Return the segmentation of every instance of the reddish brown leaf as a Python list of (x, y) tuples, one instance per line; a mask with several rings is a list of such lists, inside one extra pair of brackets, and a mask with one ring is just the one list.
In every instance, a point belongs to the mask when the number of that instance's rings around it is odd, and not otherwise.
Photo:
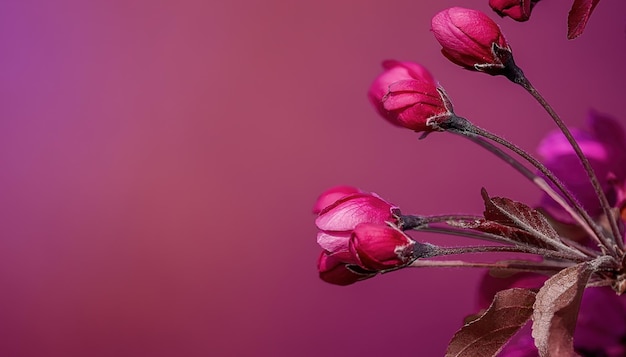
[(575, 223), (568, 223), (560, 221), (558, 218), (552, 216), (549, 212), (539, 206), (537, 209), (540, 213), (544, 215), (550, 224), (557, 232), (559, 236), (566, 237), (569, 239), (578, 243), (585, 243), (590, 239), (588, 233), (579, 225)]
[(594, 269), (592, 262), (584, 262), (561, 271), (546, 281), (537, 294), (534, 305), (532, 335), (541, 356), (576, 356), (573, 345), (573, 335), (580, 305), (585, 287)]
[(536, 247), (538, 247), (555, 250), (554, 246), (546, 243), (542, 240), (537, 238), (533, 235), (521, 229), (502, 224), (497, 222), (485, 220), (478, 220), (474, 221), (463, 222), (463, 225), (456, 224), (462, 227), (496, 235), (507, 238), (513, 241)]
[(462, 327), (453, 337), (446, 351), (446, 357), (461, 357), (492, 356), (497, 354), (514, 334), (528, 321), (532, 314), (532, 307), (535, 300), (535, 293), (529, 290), (516, 288), (501, 291), (496, 294), (492, 303), (483, 315)]
[(574, 0), (574, 2), (568, 16), (568, 39), (573, 39), (581, 35), (583, 32), (590, 16), (597, 4), (598, 4), (599, 0)]
[(493, 297), (500, 291), (513, 288), (521, 288), (528, 289), (536, 293), (543, 284), (549, 277), (545, 275), (532, 272), (507, 272), (508, 274), (504, 276), (504, 272), (495, 272), (489, 271), (489, 274), (484, 274), (478, 287), (478, 306), (486, 308), (490, 305), (493, 300)]
[(487, 220), (496, 222), (508, 226), (518, 228), (546, 244), (552, 246), (551, 241), (559, 242), (559, 238), (558, 234), (545, 217), (538, 211), (522, 203), (507, 198), (495, 197), (490, 198), (486, 190), (483, 187), (481, 194), (484, 200), (485, 206), (484, 216)]

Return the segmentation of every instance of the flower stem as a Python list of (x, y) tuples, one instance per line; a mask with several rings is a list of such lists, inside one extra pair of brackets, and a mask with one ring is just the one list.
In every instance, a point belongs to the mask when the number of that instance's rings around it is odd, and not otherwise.
[[(544, 175), (549, 180), (550, 180), (565, 197), (569, 201), (569, 205), (549, 186), (545, 184), (545, 180), (531, 172), (533, 176), (532, 181), (564, 208), (601, 247), (605, 247), (609, 251), (614, 252), (613, 246), (604, 234), (602, 230), (568, 189), (564, 185), (546, 166), (522, 149), (510, 142), (492, 133), (471, 124), (472, 126), (471, 130), (480, 136), (495, 142), (509, 149), (519, 155)], [(572, 210), (572, 206), (575, 211)]]
[(484, 218), (482, 216), (470, 215), (460, 215), (456, 214), (436, 215), (423, 216), (415, 215), (403, 215), (401, 214), (397, 216), (399, 223), (399, 229), (404, 230), (416, 229), (421, 227), (425, 227), (432, 223), (438, 223), (450, 221), (464, 221), (479, 220)]
[(429, 260), (419, 259), (407, 266), (410, 267), (418, 268), (427, 267), (436, 267), (459, 268), (473, 267), (476, 268), (487, 268), (520, 272), (557, 272), (572, 265), (571, 264), (556, 262), (539, 262), (507, 262), (485, 263), (469, 262), (457, 260)]
[[(601, 230), (567, 188), (561, 183), (559, 179), (540, 162), (525, 151), (515, 145), (496, 135), (478, 127), (473, 124), (466, 119), (457, 116), (451, 123), (451, 127), (446, 127), (447, 131), (451, 132), (464, 137), (486, 149), (510, 165), (552, 198), (564, 208), (578, 223), (599, 245), (603, 249), (610, 249), (611, 246), (604, 236)], [(544, 180), (501, 149), (482, 139), (478, 135), (504, 146), (519, 155), (536, 168), (558, 188), (571, 204), (566, 203), (561, 196), (552, 189)]]
[(443, 248), (436, 247), (435, 251), (436, 255), (442, 255), (459, 254), (481, 252), (513, 252), (533, 254), (556, 259), (563, 259), (578, 262), (582, 262), (590, 259), (586, 255), (578, 251), (568, 247), (563, 250), (558, 251), (524, 245), (510, 239), (489, 233), (446, 227), (424, 227), (417, 230), (422, 232), (439, 233), (466, 237), (490, 241), (494, 241), (506, 244), (513, 244), (513, 246), (473, 246), (465, 247)]
[(595, 191), (596, 195), (599, 200), (604, 213), (608, 220), (611, 228), (613, 241), (617, 244), (619, 250), (623, 252), (624, 244), (621, 238), (621, 234), (615, 216), (612, 214), (610, 205), (595, 173), (589, 161), (576, 141), (570, 131), (559, 116), (549, 104), (530, 82), (520, 69), (518, 77), (514, 82), (523, 87), (527, 92), (532, 95), (546, 111), (568, 140), (582, 164), (585, 171)]
[[(524, 242), (517, 241), (503, 236), (474, 229), (468, 226), (475, 222), (486, 219), (482, 216), (453, 214), (425, 216), (411, 215), (404, 215), (400, 214), (397, 216), (398, 222), (398, 228), (404, 231), (408, 230), (425, 231), (429, 230), (433, 233), (435, 229), (448, 229), (445, 233), (488, 241), (497, 242), (505, 244), (519, 245), (520, 244), (524, 245)], [(594, 258), (598, 256), (598, 252), (569, 239), (564, 237), (559, 237), (564, 243), (578, 252), (574, 252), (574, 256), (582, 256), (579, 252), (589, 257)], [(432, 224), (446, 224), (443, 228), (437, 225), (433, 227)]]
[[(534, 254), (552, 258), (569, 260), (577, 262), (584, 262), (588, 259), (574, 258), (569, 255), (539, 249), (529, 248), (518, 246), (463, 246), (461, 247), (439, 247), (435, 250), (436, 256), (454, 255), (472, 253), (497, 252), (510, 252)], [(556, 253), (558, 254), (551, 254)]]

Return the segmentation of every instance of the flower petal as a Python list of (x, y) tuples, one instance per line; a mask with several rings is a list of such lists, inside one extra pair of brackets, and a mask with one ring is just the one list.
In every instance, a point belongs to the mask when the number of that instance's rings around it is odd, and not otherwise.
[(365, 223), (365, 222), (382, 224), (393, 219), (391, 211), (395, 207), (375, 195), (363, 193), (361, 194), (354, 194), (343, 198), (336, 202), (332, 205), (325, 208), (319, 215), (316, 220), (316, 224), (319, 229), (326, 231), (344, 232), (353, 230), (359, 223)]
[(343, 286), (352, 284), (358, 281), (366, 279), (375, 276), (376, 272), (368, 272), (358, 273), (353, 270), (348, 269), (347, 265), (335, 256), (331, 255), (326, 252), (322, 252), (318, 260), (318, 269), (320, 278), (326, 282), (337, 285)]
[(411, 261), (413, 252), (413, 247), (416, 243), (400, 230), (381, 224), (362, 223), (356, 227), (350, 239), (349, 244), (350, 250), (354, 256), (359, 259), (363, 268), (370, 270), (383, 270), (401, 266)]
[(567, 39), (574, 39), (582, 34), (585, 28), (589, 18), (595, 7), (598, 4), (599, 0), (574, 0), (574, 2), (568, 16), (568, 32)]
[(318, 213), (338, 200), (349, 195), (362, 192), (357, 188), (350, 186), (335, 186), (325, 191), (319, 196), (314, 205), (313, 213)]
[(317, 242), (321, 248), (331, 253), (348, 252), (349, 240), (351, 232), (335, 232), (329, 233), (324, 231), (320, 231), (317, 236)]

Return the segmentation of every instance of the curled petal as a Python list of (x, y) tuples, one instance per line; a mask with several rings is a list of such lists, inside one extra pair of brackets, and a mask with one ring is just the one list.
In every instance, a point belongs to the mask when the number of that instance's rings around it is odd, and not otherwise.
[(355, 187), (349, 186), (335, 186), (325, 191), (319, 196), (314, 205), (313, 213), (318, 213), (338, 200), (342, 198), (350, 195), (356, 193), (360, 193), (361, 191)]
[(327, 251), (332, 254), (349, 251), (349, 241), (351, 232), (332, 232), (320, 231), (317, 236), (317, 242), (321, 248)]
[(359, 223), (365, 223), (365, 222), (382, 224), (393, 219), (392, 211), (395, 207), (377, 196), (365, 193), (351, 195), (343, 198), (322, 210), (316, 220), (316, 224), (319, 229), (326, 231), (344, 232), (353, 230)]
[(377, 273), (373, 272), (357, 272), (353, 269), (348, 268), (347, 264), (339, 259), (337, 257), (326, 252), (322, 252), (318, 260), (318, 269), (320, 278), (326, 282), (337, 285), (343, 286), (352, 284), (358, 281), (372, 277)]

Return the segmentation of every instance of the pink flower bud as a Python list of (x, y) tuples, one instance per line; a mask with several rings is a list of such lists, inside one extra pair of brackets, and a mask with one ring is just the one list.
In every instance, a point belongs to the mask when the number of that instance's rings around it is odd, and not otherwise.
[(479, 11), (457, 7), (453, 7), (440, 12), (433, 17), (431, 27), (435, 37), (442, 47), (442, 54), (454, 63), (471, 70), (482, 71), (492, 75), (503, 74), (503, 70), (508, 61), (512, 59), (510, 48), (497, 24), (486, 15)]
[(413, 249), (416, 243), (401, 231), (386, 225), (366, 223), (362, 223), (355, 228), (349, 243), (349, 247), (354, 256), (358, 258), (362, 267), (368, 270), (377, 271), (399, 267), (409, 263), (414, 259)]
[(532, 6), (531, 0), (490, 0), (489, 3), (490, 6), (496, 13), (502, 17), (507, 16), (515, 20), (520, 22), (527, 21), (530, 17)]
[(385, 71), (374, 80), (368, 92), (368, 97), (381, 116), (395, 125), (411, 129), (418, 132), (423, 131), (427, 132), (437, 130), (436, 121), (448, 118), (453, 112), (443, 90), (437, 88), (437, 84), (431, 74), (422, 66), (416, 63), (389, 60), (382, 63)]
[(313, 213), (319, 213), (325, 208), (340, 199), (355, 193), (360, 193), (361, 191), (355, 187), (349, 186), (336, 186), (327, 190), (320, 195), (314, 205)]
[(342, 198), (322, 210), (316, 220), (316, 225), (320, 230), (317, 237), (317, 242), (328, 254), (332, 254), (346, 264), (358, 264), (358, 260), (349, 250), (349, 243), (350, 237), (355, 227), (361, 223), (368, 223), (385, 224), (385, 222), (395, 222), (396, 220), (393, 214), (397, 208), (374, 194), (370, 193), (355, 193)]
[(374, 276), (376, 272), (356, 271), (360, 268), (352, 269), (348, 268), (348, 264), (343, 262), (334, 255), (332, 255), (325, 251), (323, 251), (318, 260), (318, 269), (320, 278), (325, 281), (332, 284), (345, 286)]
[(382, 224), (388, 221), (395, 221), (392, 210), (397, 208), (376, 195), (371, 193), (357, 193), (345, 197), (339, 200), (322, 210), (316, 220), (316, 224), (318, 228), (325, 231), (342, 232), (351, 232), (359, 223), (375, 223)]

